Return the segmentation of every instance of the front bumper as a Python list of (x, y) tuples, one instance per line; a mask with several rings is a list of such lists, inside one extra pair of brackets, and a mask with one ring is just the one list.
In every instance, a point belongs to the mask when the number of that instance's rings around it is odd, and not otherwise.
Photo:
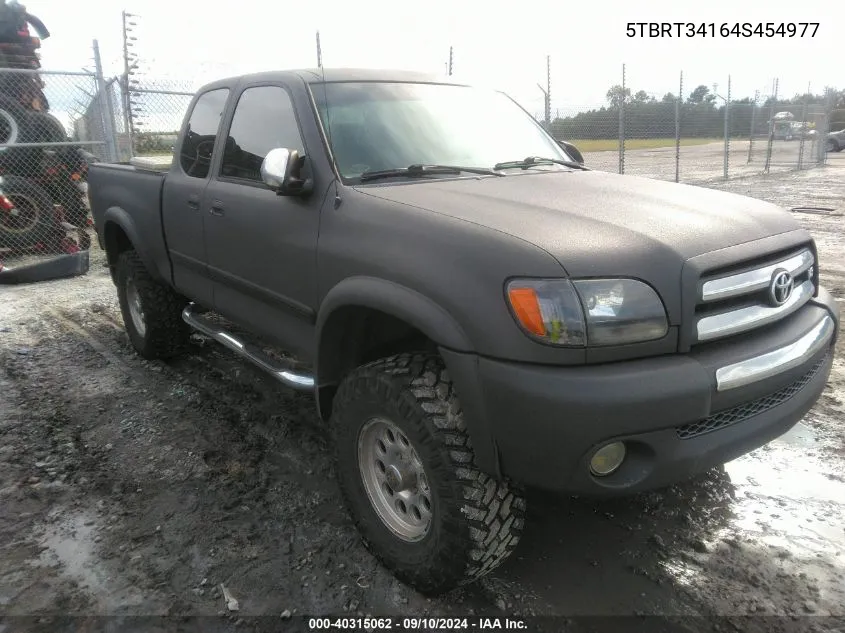
[[(627, 493), (669, 485), (754, 450), (789, 430), (803, 417), (821, 395), (830, 372), (839, 323), (839, 308), (829, 293), (821, 288), (818, 296), (789, 318), (754, 332), (694, 348), (690, 353), (590, 366), (555, 367), (505, 362), (444, 351), (444, 356), (462, 402), (474, 444), (484, 447), (481, 434), (492, 439), (498, 474), (530, 486), (578, 494)], [(587, 465), (594, 451), (608, 441), (625, 441), (628, 455), (620, 468), (607, 477), (592, 476)], [(464, 384), (476, 387), (466, 389), (469, 403), (461, 389)], [(476, 371), (475, 383), (469, 376), (470, 367)]]

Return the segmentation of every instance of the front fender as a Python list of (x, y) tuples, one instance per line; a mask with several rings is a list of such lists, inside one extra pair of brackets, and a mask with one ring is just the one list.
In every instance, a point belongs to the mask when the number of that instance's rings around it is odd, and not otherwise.
[(320, 306), (316, 325), (317, 341), (323, 341), (323, 328), (337, 309), (348, 306), (354, 306), (375, 309), (400, 319), (427, 335), (430, 339), (439, 345), (458, 351), (472, 351), (473, 348), (468, 335), (449, 313), (429, 298), (414, 290), (389, 281), (371, 277), (351, 277), (340, 282), (328, 292)]
[(331, 390), (342, 378), (343, 370), (338, 361), (338, 350), (343, 349), (344, 323), (336, 321), (332, 316), (340, 315), (343, 308), (354, 307), (374, 309), (400, 319), (423, 333), (438, 346), (460, 402), (468, 432), (471, 438), (478, 468), (494, 476), (499, 476), (498, 453), (488, 426), (477, 372), (473, 371), (476, 358), (472, 341), (465, 329), (444, 309), (430, 298), (414, 290), (390, 281), (369, 277), (352, 277), (342, 281), (328, 292), (319, 309), (316, 326), (317, 355), (316, 378), (318, 408), (323, 399), (319, 396), (321, 388)]

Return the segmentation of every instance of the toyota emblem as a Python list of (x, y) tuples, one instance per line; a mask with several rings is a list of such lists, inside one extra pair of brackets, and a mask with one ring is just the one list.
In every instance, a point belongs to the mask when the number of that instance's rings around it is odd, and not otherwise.
[(789, 299), (792, 293), (794, 286), (794, 280), (791, 274), (787, 271), (783, 269), (779, 269), (774, 272), (769, 287), (769, 298), (771, 303), (776, 307), (785, 304)]

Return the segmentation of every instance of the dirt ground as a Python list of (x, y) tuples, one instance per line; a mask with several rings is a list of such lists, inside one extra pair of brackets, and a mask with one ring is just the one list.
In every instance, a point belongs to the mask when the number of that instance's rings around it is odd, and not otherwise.
[[(658, 621), (673, 630), (845, 630), (845, 355), (842, 342), (828, 387), (819, 403), (794, 430), (763, 448), (686, 484), (626, 499), (598, 501), (531, 493), (525, 535), (514, 557), (484, 581), (430, 601), (399, 583), (365, 551), (341, 504), (325, 433), (307, 396), (290, 393), (215, 344), (198, 340), (186, 357), (167, 364), (143, 361), (130, 350), (101, 250), (93, 248), (91, 271), (83, 277), (22, 287), (0, 287), (0, 632), (111, 630), (118, 631), (187, 630), (187, 616), (198, 616), (201, 631), (308, 629), (300, 615), (412, 615), (567, 616), (557, 620), (531, 619), (528, 630), (640, 630), (646, 615), (679, 616)], [(830, 210), (795, 213), (819, 241), (822, 281), (840, 301), (845, 297), (845, 155), (835, 155), (825, 168), (712, 185), (790, 206), (826, 207)], [(227, 611), (222, 586), (238, 601), (239, 611)], [(634, 621), (584, 619), (579, 616), (638, 616)]]

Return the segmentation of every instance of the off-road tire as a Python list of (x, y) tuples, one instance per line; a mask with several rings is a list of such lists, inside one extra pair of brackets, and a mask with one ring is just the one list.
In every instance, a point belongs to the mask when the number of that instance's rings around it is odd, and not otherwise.
[[(332, 424), (335, 433), (337, 476), (346, 504), (366, 546), (397, 578), (425, 594), (436, 595), (480, 578), (495, 568), (509, 556), (518, 543), (524, 523), (525, 500), (518, 489), (507, 482), (498, 481), (478, 469), (474, 462), (474, 454), (459, 402), (442, 360), (436, 355), (419, 353), (398, 355), (376, 361), (356, 369), (343, 380), (334, 398)], [(375, 417), (387, 418), (407, 435), (424, 466), (432, 496), (432, 520), (426, 535), (416, 543), (403, 540), (389, 530), (375, 511), (364, 486), (358, 463), (358, 437), (366, 422)]]
[[(48, 192), (35, 182), (18, 176), (5, 174), (0, 177), (0, 192), (32, 216), (23, 226), (12, 223), (10, 218), (4, 218), (0, 225), (0, 247), (27, 252), (40, 244), (48, 250), (52, 250), (54, 245), (61, 241), (64, 233), (56, 222), (53, 202)], [(10, 213), (1, 210), (0, 213)]]
[[(127, 333), (134, 348), (145, 359), (167, 359), (178, 355), (184, 351), (189, 338), (190, 328), (182, 319), (181, 312), (188, 302), (168, 286), (156, 281), (151, 277), (135, 250), (129, 250), (121, 253), (118, 259), (116, 276), (119, 304)], [(145, 331), (142, 335), (135, 326), (130, 311), (127, 293), (127, 282), (130, 278), (134, 281), (143, 310), (145, 325)]]
[(13, 144), (44, 143), (64, 142), (68, 140), (64, 127), (56, 117), (47, 113), (27, 110), (20, 104), (7, 97), (0, 97), (0, 143), (12, 145), (11, 147), (0, 148), (0, 171), (28, 178), (35, 178), (43, 176), (43, 159), (45, 152), (50, 147), (20, 147)]
[(43, 112), (31, 112), (27, 114), (25, 122), (26, 128), (26, 138), (28, 142), (54, 143), (67, 142), (68, 138), (67, 133), (62, 123), (53, 115)]
[(90, 234), (87, 229), (83, 228), (77, 228), (77, 240), (78, 246), (80, 250), (90, 250), (92, 239)]
[[(11, 103), (6, 103), (4, 100), (0, 102), (0, 143), (5, 144), (12, 144), (20, 142), (21, 130), (23, 126), (24, 114), (20, 108)], [(6, 152), (11, 148), (0, 148), (0, 151)]]

